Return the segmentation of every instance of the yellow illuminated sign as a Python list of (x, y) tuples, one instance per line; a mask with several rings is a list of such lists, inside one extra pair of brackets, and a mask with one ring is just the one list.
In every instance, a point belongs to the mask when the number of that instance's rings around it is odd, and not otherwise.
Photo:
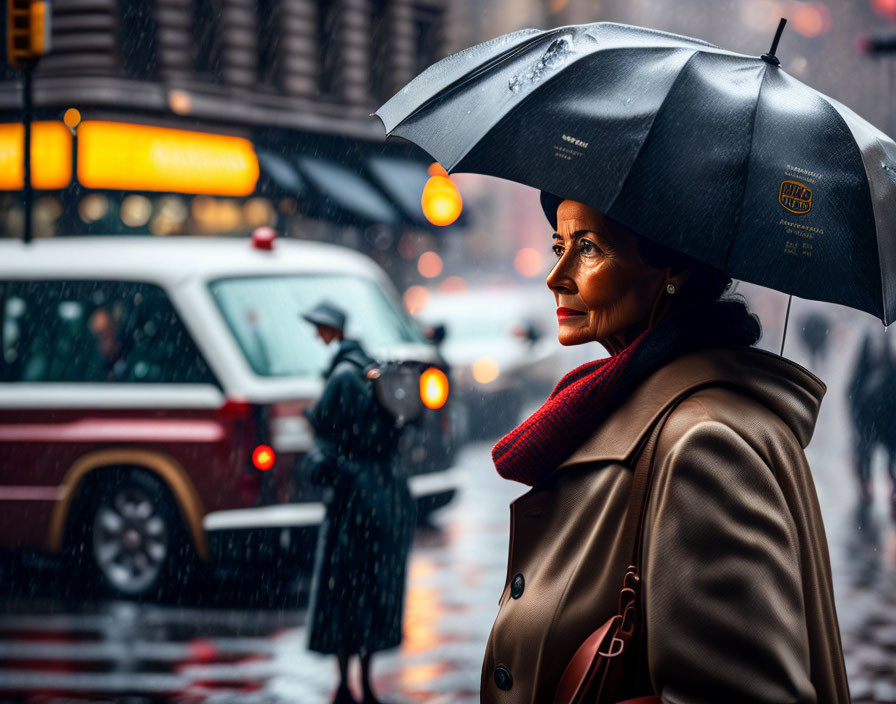
[[(72, 169), (72, 139), (70, 130), (61, 122), (55, 121), (32, 122), (31, 165), (32, 186), (37, 189), (57, 190), (67, 187), (71, 181)], [(20, 123), (0, 123), (0, 190), (21, 190), (24, 186), (24, 126)]]
[(77, 171), (78, 181), (85, 187), (102, 189), (156, 191), (237, 196), (245, 196), (254, 192), (259, 174), (258, 162), (251, 143), (243, 138), (144, 125), (88, 120), (78, 126), (78, 148)]

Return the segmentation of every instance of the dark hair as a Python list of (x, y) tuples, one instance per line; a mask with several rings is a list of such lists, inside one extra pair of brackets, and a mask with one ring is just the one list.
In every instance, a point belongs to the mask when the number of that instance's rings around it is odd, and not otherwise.
[[(660, 269), (670, 268), (674, 272), (685, 270), (690, 275), (678, 294), (680, 305), (705, 301), (716, 301), (722, 296), (732, 283), (732, 279), (726, 273), (670, 248), (641, 236), (635, 233), (638, 252), (644, 262), (652, 267)], [(620, 226), (614, 220), (612, 226)]]

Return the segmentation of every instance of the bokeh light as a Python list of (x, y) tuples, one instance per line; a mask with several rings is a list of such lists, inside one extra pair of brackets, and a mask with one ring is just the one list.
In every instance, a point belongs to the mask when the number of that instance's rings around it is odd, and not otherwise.
[(473, 378), (480, 384), (488, 384), (497, 379), (500, 373), (499, 367), (496, 361), (489, 357), (479, 357), (473, 362), (471, 370)]
[(256, 197), (250, 199), (244, 204), (243, 209), (244, 220), (249, 227), (256, 227), (270, 225), (274, 224), (276, 220), (276, 214), (270, 201), (265, 198)]
[(437, 277), (442, 273), (443, 267), (443, 263), (441, 258), (436, 252), (428, 251), (421, 254), (418, 259), (417, 266), (419, 274), (426, 278), (433, 278)]
[(436, 175), (430, 177), (425, 185), (421, 199), (421, 205), (424, 215), (429, 222), (437, 226), (446, 226), (455, 222), (462, 212), (463, 205), (462, 196), (454, 183), (448, 177)]
[(408, 288), (403, 295), (402, 300), (406, 310), (412, 315), (415, 315), (422, 311), (429, 303), (431, 296), (430, 292), (424, 286), (415, 285)]
[(108, 200), (104, 194), (87, 194), (79, 203), (78, 210), (81, 220), (86, 223), (94, 222), (103, 218), (108, 213), (109, 207)]
[(178, 114), (189, 114), (192, 110), (192, 96), (187, 92), (180, 89), (174, 89), (169, 91), (168, 96), (169, 107), (174, 112)]
[(131, 194), (123, 198), (120, 209), (120, 217), (123, 223), (129, 227), (141, 227), (147, 223), (152, 213), (152, 203), (149, 198), (136, 194)]
[(875, 12), (892, 20), (896, 20), (896, 0), (872, 0), (872, 6)]
[(73, 130), (81, 123), (81, 114), (76, 108), (69, 108), (64, 112), (63, 121), (67, 127)]
[(794, 9), (792, 20), (793, 27), (796, 32), (806, 37), (812, 38), (817, 37), (831, 30), (831, 18), (830, 11), (827, 6), (821, 3), (807, 3), (799, 4)]
[(543, 255), (536, 249), (527, 247), (519, 250), (514, 259), (514, 266), (520, 274), (526, 277), (534, 277), (539, 275), (542, 271), (544, 260)]
[(468, 285), (465, 279), (459, 276), (449, 276), (439, 285), (439, 291), (447, 293), (459, 293), (467, 290)]

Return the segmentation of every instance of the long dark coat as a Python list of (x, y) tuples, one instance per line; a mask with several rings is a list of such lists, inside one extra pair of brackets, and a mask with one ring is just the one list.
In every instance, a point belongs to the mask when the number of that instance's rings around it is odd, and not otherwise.
[(403, 475), (394, 467), (395, 431), (392, 421), (372, 398), (363, 370), (372, 362), (356, 341), (343, 341), (326, 376), (326, 388), (309, 417), (315, 432), (315, 447), (309, 455), (308, 470), (313, 481), (328, 487), (326, 518), (320, 530), (311, 591), (309, 649), (323, 653), (367, 653), (396, 647), (401, 644), (406, 565), (415, 523), (415, 505)]
[(483, 663), (481, 699), (484, 704), (539, 704), (553, 701), (563, 671), (581, 643), (617, 611), (619, 594), (634, 545), (625, 543), (622, 530), (634, 468), (645, 436), (665, 410), (678, 400), (659, 436), (654, 453), (655, 476), (649, 502), (642, 545), (642, 604), (646, 625), (643, 675), (632, 683), (632, 697), (658, 693), (664, 702), (679, 704), (765, 703), (848, 704), (849, 696), (834, 602), (826, 537), (809, 467), (803, 451), (811, 438), (824, 390), (822, 382), (799, 366), (774, 355), (751, 350), (715, 349), (683, 355), (648, 377), (552, 475), (512, 504), (510, 549), (506, 583)]

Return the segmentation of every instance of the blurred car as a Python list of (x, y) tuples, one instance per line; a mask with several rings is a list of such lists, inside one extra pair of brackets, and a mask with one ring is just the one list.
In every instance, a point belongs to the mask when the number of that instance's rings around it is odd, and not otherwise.
[(464, 412), (458, 421), (468, 437), (490, 436), (509, 430), (515, 425), (527, 404), (543, 400), (566, 370), (556, 336), (555, 306), (549, 293), (543, 286), (530, 288), (516, 286), (511, 288), (475, 288), (449, 293), (434, 292), (417, 318), (426, 329), (434, 330), (444, 327), (440, 351), (452, 368), (456, 400)]
[[(358, 338), (376, 358), (447, 369), (443, 359), (401, 307), (383, 271), (369, 259), (345, 248), (290, 240), (178, 238), (155, 239), (107, 237), (0, 243), (0, 548), (60, 552), (86, 568), (92, 584), (118, 594), (141, 596), (190, 575), (189, 558), (215, 565), (244, 560), (281, 565), (284, 571), (307, 568), (313, 555), (315, 529), (324, 515), (321, 490), (308, 486), (298, 469), (313, 436), (303, 411), (313, 405), (323, 389), (322, 373), (332, 355), (298, 314), (327, 297), (349, 310), (348, 335)], [(426, 411), (421, 422), (405, 427), (401, 460), (423, 513), (450, 501), (458, 483), (458, 471), (452, 466), (455, 446), (447, 408)]]

